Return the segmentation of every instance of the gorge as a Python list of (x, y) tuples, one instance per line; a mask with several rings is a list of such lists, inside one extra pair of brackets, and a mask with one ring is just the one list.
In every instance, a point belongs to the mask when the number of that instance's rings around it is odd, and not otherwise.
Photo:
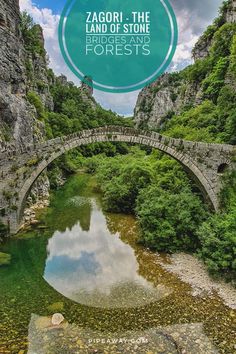
[[(92, 77), (86, 76), (79, 88), (63, 75), (57, 77), (49, 67), (42, 29), (27, 13), (20, 13), (18, 0), (0, 0), (0, 287), (0, 352), (17, 354), (82, 353), (153, 353), (157, 351), (174, 354), (232, 354), (235, 350), (236, 212), (236, 30), (235, 0), (224, 2), (217, 19), (207, 28), (193, 49), (193, 64), (178, 72), (167, 73), (140, 91), (133, 118), (125, 118), (102, 108), (93, 97)], [(61, 323), (54, 328), (51, 316), (60, 313)], [(33, 209), (34, 223), (30, 226), (30, 216)], [(47, 207), (38, 211), (37, 206), (45, 203)]]

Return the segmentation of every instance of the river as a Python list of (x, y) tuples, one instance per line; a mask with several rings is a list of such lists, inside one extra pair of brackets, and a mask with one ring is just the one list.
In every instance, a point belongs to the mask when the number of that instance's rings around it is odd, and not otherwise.
[[(190, 354), (231, 353), (236, 352), (235, 330), (236, 312), (225, 304), (217, 294), (210, 296), (206, 293), (194, 295), (190, 285), (168, 270), (169, 259), (167, 255), (158, 255), (144, 248), (137, 243), (139, 231), (135, 217), (128, 215), (107, 213), (102, 210), (101, 196), (97, 190), (95, 177), (81, 174), (71, 177), (63, 187), (52, 195), (50, 207), (38, 214), (39, 223), (1, 245), (0, 251), (11, 254), (12, 258), (10, 265), (0, 266), (0, 353), (34, 354), (117, 353), (174, 353)], [(51, 320), (54, 313), (62, 313), (64, 320), (59, 326), (53, 326)]]

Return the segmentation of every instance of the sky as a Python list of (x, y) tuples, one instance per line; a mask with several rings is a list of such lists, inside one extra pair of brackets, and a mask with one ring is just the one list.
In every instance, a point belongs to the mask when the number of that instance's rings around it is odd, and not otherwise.
[[(192, 63), (191, 51), (198, 38), (217, 15), (219, 7), (223, 0), (170, 0), (177, 18), (179, 30), (179, 40), (176, 52), (168, 71), (174, 71), (179, 70)], [(67, 0), (48, 1), (50, 0), (19, 0), (21, 11), (25, 10), (33, 17), (34, 21), (42, 26), (44, 32), (45, 42), (45, 46), (49, 56), (50, 62), (50, 66), (54, 71), (56, 75), (65, 74), (68, 78), (68, 80), (73, 81), (76, 85), (80, 85), (80, 81), (70, 70), (65, 63), (60, 51), (58, 43), (57, 29), (61, 12)], [(94, 97), (104, 108), (112, 110), (124, 116), (132, 116), (139, 91), (135, 91), (130, 93), (115, 94), (94, 90)]]

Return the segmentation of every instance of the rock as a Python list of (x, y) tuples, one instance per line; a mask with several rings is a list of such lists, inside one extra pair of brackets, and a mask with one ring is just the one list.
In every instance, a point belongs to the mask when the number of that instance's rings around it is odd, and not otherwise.
[(32, 220), (31, 223), (31, 225), (36, 225), (40, 222), (37, 220)]
[(49, 200), (49, 195), (50, 183), (46, 173), (44, 173), (38, 178), (33, 187), (31, 191), (30, 196), (31, 199), (28, 199), (29, 203), (28, 202), (29, 206), (33, 204), (36, 204), (36, 208), (37, 210), (37, 205), (44, 203)]
[(35, 322), (36, 329), (39, 330), (43, 330), (47, 329), (52, 325), (51, 322), (51, 318), (47, 317), (38, 317)]
[(212, 43), (213, 38), (213, 34), (212, 36), (206, 37), (200, 37), (193, 49), (192, 53), (194, 61), (205, 58), (209, 55), (209, 51)]
[(164, 121), (170, 118), (173, 113), (180, 113), (183, 107), (191, 102), (194, 104), (200, 103), (201, 99), (201, 92), (200, 87), (196, 84), (191, 84), (186, 82), (174, 74), (164, 74), (156, 81), (143, 89), (139, 94), (134, 113), (135, 127), (143, 129), (147, 128), (154, 129), (161, 127)]
[(225, 18), (226, 22), (232, 23), (236, 23), (236, 0), (231, 0), (231, 1), (228, 7), (227, 8), (225, 15)]
[[(61, 314), (55, 314), (56, 316), (54, 320), (53, 317), (49, 316), (39, 317), (38, 315), (34, 322), (35, 324), (36, 330), (44, 332), (47, 332), (56, 329), (61, 329), (65, 330), (68, 326), (69, 325), (68, 323)], [(59, 321), (59, 316), (57, 319), (57, 315), (60, 315), (60, 324)], [(61, 320), (61, 315), (63, 318), (62, 322)], [(52, 322), (53, 320), (53, 324)]]
[(93, 82), (91, 77), (87, 76), (85, 76), (84, 79), (81, 84), (81, 91), (83, 92), (88, 96), (92, 96), (93, 94)]
[(52, 318), (51, 323), (52, 321), (52, 325), (57, 326), (59, 326), (64, 320), (64, 316), (62, 314), (58, 313), (57, 313), (53, 315)]
[[(42, 123), (36, 119), (36, 110), (26, 101), (26, 94), (31, 88), (27, 76), (27, 69), (26, 64), (29, 59), (29, 54), (25, 49), (21, 34), (19, 30), (20, 16), (19, 4), (18, 0), (4, 1), (0, 3), (0, 44), (1, 42), (0, 51), (1, 64), (0, 67), (0, 141), (8, 141), (12, 142), (16, 145), (29, 144), (42, 140), (44, 136), (44, 128)], [(32, 61), (37, 68), (42, 67), (42, 63), (35, 63), (32, 57)], [(46, 72), (46, 61), (44, 67)]]

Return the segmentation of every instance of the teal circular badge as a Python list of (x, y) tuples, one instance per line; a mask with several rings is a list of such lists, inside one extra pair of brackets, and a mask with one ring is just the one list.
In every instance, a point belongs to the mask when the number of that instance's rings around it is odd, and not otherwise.
[[(88, 0), (69, 0), (66, 5), (61, 16), (59, 27), (59, 43), (65, 61), (74, 74), (82, 80), (86, 77), (92, 78), (93, 85), (96, 89), (108, 92), (128, 92), (140, 89), (152, 82), (164, 72), (171, 62), (177, 46), (178, 34), (176, 17), (172, 8), (167, 0), (98, 0), (94, 1)], [(91, 86), (91, 79), (87, 83)]]

